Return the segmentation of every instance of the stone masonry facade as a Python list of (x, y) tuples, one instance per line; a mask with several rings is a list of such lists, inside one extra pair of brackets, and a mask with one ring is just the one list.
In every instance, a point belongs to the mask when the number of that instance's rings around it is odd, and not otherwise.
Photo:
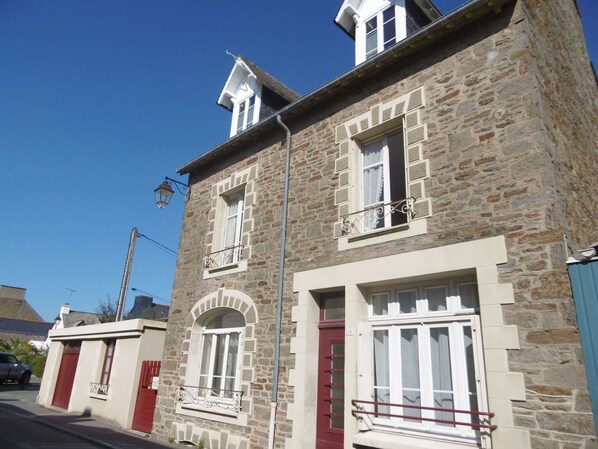
[[(285, 122), (292, 132), (292, 143), (279, 385), (275, 446), (282, 449), (293, 438), (295, 389), (289, 379), (296, 361), (290, 343), (298, 331), (291, 312), (301, 299), (293, 291), (293, 273), (502, 236), (506, 243), (506, 263), (497, 264), (497, 282), (508, 286), (514, 300), (500, 305), (496, 319), (514, 331), (517, 341), (505, 351), (505, 369), (523, 378), (522, 392), (505, 403), (509, 410), (498, 417), (498, 424), (518, 431), (526, 446), (535, 449), (598, 449), (572, 297), (565, 264), (564, 234), (573, 250), (594, 242), (598, 214), (592, 202), (598, 192), (598, 166), (597, 87), (583, 48), (579, 18), (572, 0), (527, 0), (507, 3), (426, 48), (401, 57), (367, 77), (348, 84), (342, 94)], [(221, 159), (200, 171), (190, 173), (190, 195), (185, 211), (153, 430), (161, 438), (204, 443), (206, 448), (267, 448), (273, 369), (277, 289), (283, 192), (285, 135), (281, 128), (245, 145), (233, 158)], [(340, 251), (335, 235), (342, 203), (338, 193), (345, 181), (338, 160), (344, 155), (338, 128), (415, 92), (423, 93), (415, 115), (403, 109), (412, 130), (425, 125), (425, 132), (413, 142), (414, 163), (425, 162), (426, 174), (413, 182), (425, 204), (426, 231), (419, 234)], [(251, 328), (252, 347), (245, 348), (244, 381), (248, 412), (243, 422), (223, 421), (177, 413), (175, 398), (177, 386), (184, 385), (189, 346), (189, 329), (200, 300), (223, 290), (249, 298), (255, 315)], [(213, 187), (255, 166), (251, 184), (251, 254), (246, 270), (205, 278), (203, 268), (214, 205)]]

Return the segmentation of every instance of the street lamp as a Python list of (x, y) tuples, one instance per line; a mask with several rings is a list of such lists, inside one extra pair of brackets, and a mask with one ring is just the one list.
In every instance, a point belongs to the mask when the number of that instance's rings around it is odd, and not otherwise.
[[(154, 190), (156, 203), (161, 210), (168, 205), (172, 196), (174, 192), (172, 187), (172, 183), (174, 183), (179, 193), (186, 195), (186, 201), (189, 196), (189, 187), (188, 185), (170, 178), (169, 177), (165, 177), (164, 181)], [(181, 189), (182, 186), (185, 190), (183, 192)]]

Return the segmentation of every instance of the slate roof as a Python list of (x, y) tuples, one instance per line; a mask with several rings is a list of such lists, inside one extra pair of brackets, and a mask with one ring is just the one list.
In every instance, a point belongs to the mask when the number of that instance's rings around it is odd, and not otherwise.
[(39, 314), (32, 308), (26, 300), (12, 298), (0, 297), (0, 317), (12, 318), (14, 319), (34, 321), (42, 322), (43, 321)]
[(255, 64), (239, 54), (238, 58), (242, 60), (256, 76), (259, 81), (279, 95), (292, 102), (301, 97), (299, 94), (278, 80)]
[(9, 318), (0, 317), (0, 333), (8, 333), (30, 335), (40, 336), (41, 337), (46, 338), (49, 330), (53, 327), (54, 323), (42, 322)]
[(100, 323), (99, 317), (96, 313), (73, 311), (72, 310), (67, 314), (62, 314), (61, 320), (62, 318), (64, 328), (67, 328), (85, 325), (98, 324)]
[(127, 319), (134, 319), (138, 318), (155, 320), (168, 321), (169, 306), (165, 305), (160, 305), (153, 303), (153, 297), (142, 295), (135, 296), (134, 306), (127, 315)]
[(127, 315), (127, 319), (133, 319), (138, 318), (145, 319), (158, 320), (162, 320), (166, 321), (168, 319), (169, 307), (170, 306), (164, 305), (153, 304), (150, 308), (138, 311), (133, 310)]
[(459, 30), (486, 15), (500, 10), (500, 6), (514, 0), (470, 0), (469, 2), (446, 15), (420, 29), (406, 38), (368, 60), (318, 88), (292, 102), (280, 110), (276, 114), (262, 120), (243, 132), (206, 151), (181, 167), (176, 171), (181, 175), (196, 172), (239, 151), (246, 150), (248, 144), (270, 132), (282, 132), (277, 122), (277, 115), (288, 124), (293, 120), (300, 119), (311, 110), (322, 107), (326, 102), (335, 100), (341, 95), (350, 95), (353, 87), (367, 82), (367, 78), (395, 64), (400, 63), (401, 59), (420, 52), (424, 52), (426, 47), (433, 45), (450, 36), (458, 36)]

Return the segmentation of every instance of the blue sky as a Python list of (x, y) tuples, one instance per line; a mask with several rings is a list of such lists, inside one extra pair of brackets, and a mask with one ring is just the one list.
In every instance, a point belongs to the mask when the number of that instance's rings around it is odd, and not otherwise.
[[(177, 250), (185, 198), (178, 195), (164, 211), (154, 205), (153, 191), (166, 175), (178, 179), (176, 169), (228, 137), (231, 115), (215, 103), (234, 62), (224, 51), (245, 56), (303, 95), (353, 67), (353, 42), (332, 22), (341, 0), (233, 2), (130, 0), (0, 0), (0, 200), (3, 210), (0, 216), (0, 284), (27, 288), (27, 299), (45, 320), (54, 320), (62, 303), (69, 302), (74, 310), (94, 311), (102, 299), (118, 297), (130, 232), (134, 225), (143, 234), (169, 248)], [(144, 239), (137, 240), (130, 286), (165, 299), (170, 299), (176, 258)], [(598, 61), (598, 1), (579, 0), (591, 59)], [(436, 0), (437, 5), (444, 14), (465, 2), (460, 0)], [(135, 292), (128, 292), (127, 311), (132, 305)]]

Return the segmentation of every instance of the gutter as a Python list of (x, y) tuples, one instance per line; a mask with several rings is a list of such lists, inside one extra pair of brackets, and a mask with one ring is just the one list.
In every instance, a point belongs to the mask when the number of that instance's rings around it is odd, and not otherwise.
[[(458, 29), (493, 11), (497, 13), (504, 4), (515, 2), (512, 0), (472, 0), (448, 14), (429, 24), (387, 50), (380, 53), (369, 60), (353, 68), (336, 78), (312, 91), (281, 109), (276, 113), (287, 120), (303, 113), (308, 109), (332, 97), (363, 78), (380, 71), (399, 59), (407, 56), (438, 41), (447, 34), (452, 33)], [(210, 164), (215, 160), (231, 151), (236, 147), (243, 147), (248, 143), (254, 141), (265, 132), (273, 130), (277, 125), (276, 115), (272, 115), (211, 149), (181, 167), (176, 171), (181, 175), (188, 174)]]

